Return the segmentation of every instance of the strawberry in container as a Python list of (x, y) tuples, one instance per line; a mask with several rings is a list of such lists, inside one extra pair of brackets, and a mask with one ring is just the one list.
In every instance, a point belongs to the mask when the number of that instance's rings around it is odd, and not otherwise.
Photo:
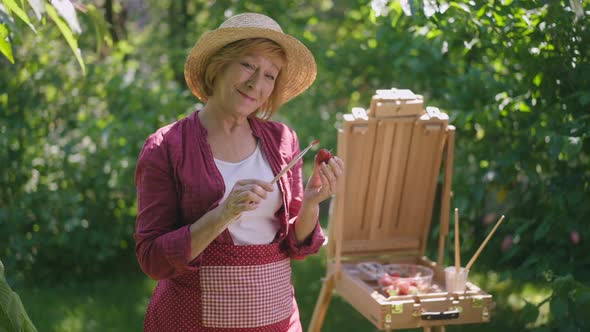
[(381, 290), (388, 296), (416, 295), (428, 293), (432, 284), (433, 270), (427, 267), (413, 264), (388, 264), (383, 267), (385, 273), (382, 274), (378, 280)]

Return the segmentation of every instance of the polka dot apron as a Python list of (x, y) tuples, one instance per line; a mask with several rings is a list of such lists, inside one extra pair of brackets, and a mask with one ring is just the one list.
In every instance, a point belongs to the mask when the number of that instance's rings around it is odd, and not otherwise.
[(231, 244), (221, 244), (215, 241), (204, 251), (202, 264), (197, 271), (188, 273), (172, 279), (161, 280), (158, 285), (164, 292), (156, 290), (148, 308), (144, 325), (145, 331), (175, 331), (240, 332), (301, 331), (291, 280), (291, 269), (290, 260), (286, 252), (281, 250), (278, 242), (265, 245), (248, 245), (238, 246)]

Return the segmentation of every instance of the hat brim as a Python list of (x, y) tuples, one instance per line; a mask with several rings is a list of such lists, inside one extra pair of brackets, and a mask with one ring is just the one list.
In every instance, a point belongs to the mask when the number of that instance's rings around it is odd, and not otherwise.
[(317, 71), (315, 60), (308, 48), (296, 38), (280, 32), (268, 29), (252, 27), (240, 27), (238, 28), (221, 28), (207, 32), (198, 40), (190, 52), (185, 65), (184, 73), (187, 84), (194, 95), (205, 103), (208, 97), (203, 88), (203, 80), (208, 60), (221, 48), (235, 41), (251, 38), (267, 38), (279, 44), (286, 53), (287, 65), (280, 70), (285, 77), (285, 84), (280, 103), (285, 103), (303, 92), (312, 84), (316, 77)]

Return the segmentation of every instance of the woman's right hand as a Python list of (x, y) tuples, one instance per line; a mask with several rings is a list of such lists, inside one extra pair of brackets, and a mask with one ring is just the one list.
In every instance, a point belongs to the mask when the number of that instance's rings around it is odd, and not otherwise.
[(268, 192), (274, 191), (273, 186), (268, 182), (256, 179), (246, 179), (237, 181), (226, 199), (222, 204), (222, 218), (225, 220), (229, 220), (240, 216), (243, 212), (255, 210), (263, 199), (266, 199)]

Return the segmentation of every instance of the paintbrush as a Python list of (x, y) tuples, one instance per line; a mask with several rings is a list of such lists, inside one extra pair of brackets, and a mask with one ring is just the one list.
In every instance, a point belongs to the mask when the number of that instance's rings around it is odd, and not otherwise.
[(476, 252), (469, 262), (466, 267), (466, 270), (469, 270), (472, 266), (480, 254), (481, 252), (496, 230), (501, 224), (505, 217), (503, 214), (492, 230), (485, 239)]
[(275, 177), (271, 182), (271, 186), (272, 185), (278, 181), (283, 175), (297, 163), (311, 148), (319, 143), (319, 140), (314, 140), (311, 144), (298, 154), (281, 172), (277, 175)]

